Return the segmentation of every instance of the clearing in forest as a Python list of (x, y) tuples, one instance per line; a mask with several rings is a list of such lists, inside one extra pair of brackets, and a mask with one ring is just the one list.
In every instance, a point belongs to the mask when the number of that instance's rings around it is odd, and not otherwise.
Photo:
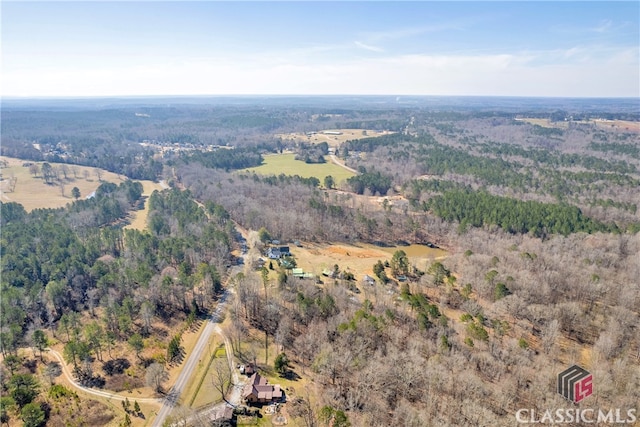
[(380, 131), (365, 129), (327, 129), (327, 130), (305, 133), (292, 133), (280, 134), (274, 135), (285, 141), (292, 141), (312, 143), (316, 143), (327, 142), (330, 147), (336, 147), (349, 140), (353, 140), (381, 136), (396, 133), (391, 131)]
[[(36, 162), (1, 156), (0, 161), (1, 165), (0, 198), (1, 202), (16, 202), (22, 205), (28, 211), (39, 208), (58, 208), (74, 201), (71, 192), (75, 186), (80, 190), (80, 198), (85, 198), (97, 189), (102, 182), (112, 182), (118, 184), (127, 179), (116, 174), (95, 168), (57, 163), (48, 162), (60, 178), (53, 180), (51, 184), (47, 184), (43, 178), (41, 169), (44, 162)], [(38, 173), (33, 173), (29, 165), (37, 165)], [(63, 167), (66, 171), (66, 179), (62, 171)], [(15, 179), (15, 186), (11, 181)]]
[(260, 166), (243, 170), (250, 172), (254, 172), (261, 175), (278, 175), (283, 174), (292, 176), (297, 175), (307, 178), (312, 177), (317, 177), (322, 183), (326, 176), (332, 176), (337, 184), (356, 174), (344, 168), (333, 163), (328, 158), (326, 163), (318, 164), (309, 164), (299, 160), (295, 160), (295, 154), (287, 153), (289, 154), (281, 154), (264, 156), (264, 163)]
[(622, 132), (640, 133), (640, 122), (634, 121), (600, 119), (573, 121), (552, 121), (548, 119), (540, 118), (518, 118), (515, 120), (525, 122), (547, 128), (552, 128), (567, 129), (570, 123), (581, 124), (583, 125), (588, 124), (595, 125), (600, 128), (610, 129)]
[(362, 280), (365, 274), (372, 276), (374, 264), (379, 260), (383, 262), (391, 259), (395, 251), (404, 250), (409, 258), (411, 264), (421, 269), (425, 269), (436, 259), (440, 259), (448, 254), (445, 250), (437, 248), (430, 248), (424, 245), (398, 246), (380, 247), (370, 244), (351, 245), (347, 244), (312, 244), (304, 242), (301, 247), (291, 247), (290, 249), (296, 260), (298, 266), (305, 271), (320, 276), (325, 269), (332, 270), (334, 265), (338, 265), (341, 271), (347, 270), (354, 274), (356, 281)]
[(136, 211), (132, 211), (130, 214), (130, 223), (123, 228), (128, 229), (136, 229), (142, 231), (147, 228), (147, 219), (149, 212), (148, 198), (155, 190), (160, 191), (169, 187), (164, 182), (158, 183), (151, 181), (140, 181), (143, 185), (143, 197), (145, 201), (143, 209)]

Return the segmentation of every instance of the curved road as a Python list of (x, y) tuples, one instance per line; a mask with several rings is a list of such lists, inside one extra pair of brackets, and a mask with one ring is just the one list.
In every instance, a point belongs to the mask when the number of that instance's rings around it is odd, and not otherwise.
[(333, 163), (357, 175), (360, 173), (356, 170), (339, 161), (335, 155), (333, 154), (332, 154), (329, 156)]
[[(233, 351), (230, 341), (223, 333), (219, 325), (226, 307), (226, 301), (231, 291), (227, 288), (222, 295), (215, 310), (208, 320), (197, 342), (174, 384), (164, 399), (158, 398), (140, 398), (134, 399), (142, 403), (154, 403), (162, 405), (151, 425), (153, 427), (162, 427), (166, 419), (178, 402), (183, 390), (191, 378), (194, 371), (208, 346), (209, 339), (214, 332), (220, 335), (224, 341), (229, 366), (232, 373), (234, 386), (227, 400), (232, 406), (240, 403), (243, 384), (233, 363)], [(124, 401), (130, 397), (124, 396), (83, 386), (75, 380), (63, 358), (56, 350), (49, 349), (50, 353), (61, 363), (63, 373), (72, 386), (88, 394), (113, 400)], [(207, 415), (228, 403), (222, 402), (202, 411), (201, 415)], [(230, 278), (239, 271), (239, 267), (234, 267), (231, 271)]]
[(162, 403), (164, 399), (156, 398), (138, 398), (126, 396), (122, 396), (118, 394), (99, 390), (83, 386), (75, 380), (62, 356), (56, 351), (52, 349), (47, 349), (60, 363), (62, 367), (63, 373), (68, 381), (76, 388), (88, 394), (96, 396), (120, 401), (124, 401), (127, 399), (132, 400), (136, 400), (141, 403)]
[[(227, 288), (223, 294), (214, 313), (210, 316), (192, 352), (180, 373), (174, 385), (170, 390), (165, 398), (131, 398), (114, 393), (86, 387), (77, 382), (74, 378), (62, 356), (59, 352), (49, 348), (49, 352), (61, 363), (63, 374), (72, 386), (90, 395), (121, 401), (130, 400), (136, 400), (141, 403), (153, 403), (162, 405), (151, 425), (155, 427), (161, 427), (172, 410), (177, 404), (182, 391), (187, 384), (207, 347), (211, 334), (215, 332), (223, 338), (230, 369), (232, 373), (234, 386), (227, 400), (233, 405), (239, 404), (243, 385), (233, 363), (233, 350), (229, 338), (224, 335), (219, 324), (226, 305), (226, 301), (230, 292)], [(221, 402), (200, 413), (206, 415), (211, 413), (228, 403)]]

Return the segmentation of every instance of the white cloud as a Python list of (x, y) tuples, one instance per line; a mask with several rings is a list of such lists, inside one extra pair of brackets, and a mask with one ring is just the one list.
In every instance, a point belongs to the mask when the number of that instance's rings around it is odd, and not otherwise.
[(608, 31), (612, 28), (613, 23), (612, 21), (607, 19), (602, 21), (595, 27), (591, 29), (591, 31), (599, 33), (604, 33)]
[(366, 32), (362, 33), (363, 38), (371, 42), (377, 42), (402, 39), (429, 33), (433, 33), (454, 30), (462, 30), (470, 22), (474, 21), (468, 18), (467, 18), (465, 23), (461, 20), (458, 22), (450, 22), (436, 23), (425, 25), (418, 27), (401, 28), (397, 29), (376, 31), (377, 32)]
[(607, 51), (603, 49), (591, 55), (586, 47), (575, 50), (492, 55), (486, 54), (460, 55), (383, 55), (373, 58), (319, 58), (313, 53), (293, 56), (283, 53), (231, 59), (223, 57), (171, 60), (145, 59), (129, 66), (116, 60), (66, 65), (64, 61), (43, 68), (27, 67), (3, 69), (3, 86), (6, 96), (89, 96), (212, 94), (377, 94), (539, 96), (640, 96), (639, 55), (634, 49)]
[(358, 47), (367, 50), (375, 52), (383, 52), (384, 50), (382, 48), (370, 45), (357, 41), (354, 42), (354, 44)]

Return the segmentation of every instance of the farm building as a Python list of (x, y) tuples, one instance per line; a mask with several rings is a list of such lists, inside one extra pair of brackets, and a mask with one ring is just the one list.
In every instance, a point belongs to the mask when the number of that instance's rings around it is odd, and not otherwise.
[(292, 270), (292, 274), (294, 277), (303, 278), (312, 278), (314, 277), (313, 273), (305, 273), (302, 268), (293, 268)]

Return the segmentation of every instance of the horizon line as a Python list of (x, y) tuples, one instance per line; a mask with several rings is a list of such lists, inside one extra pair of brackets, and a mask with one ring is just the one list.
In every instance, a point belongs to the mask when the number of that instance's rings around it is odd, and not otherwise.
[(418, 94), (395, 94), (391, 93), (387, 94), (313, 94), (308, 94), (162, 94), (144, 95), (140, 94), (124, 95), (29, 95), (25, 96), (17, 95), (0, 95), (0, 101), (9, 100), (70, 100), (75, 99), (79, 100), (88, 99), (121, 99), (126, 98), (130, 99), (151, 98), (261, 98), (276, 97), (280, 98), (289, 97), (305, 98), (318, 97), (394, 97), (399, 98), (403, 97), (432, 98), (528, 98), (551, 99), (637, 99), (640, 101), (640, 95), (636, 96), (564, 96), (560, 95), (556, 96), (526, 95), (466, 95)]

